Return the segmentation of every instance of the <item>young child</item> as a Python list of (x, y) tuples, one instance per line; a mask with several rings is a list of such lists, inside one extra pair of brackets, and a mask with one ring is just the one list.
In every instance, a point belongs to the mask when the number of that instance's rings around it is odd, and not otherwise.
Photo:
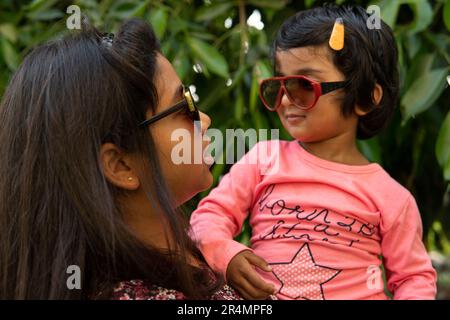
[[(268, 142), (260, 142), (236, 164), (211, 193), (201, 201), (191, 218), (192, 232), (211, 267), (226, 276), (227, 281), (249, 299), (261, 299), (275, 293), (279, 299), (387, 299), (384, 290), (381, 268), (383, 263), (386, 273), (387, 287), (395, 299), (434, 299), (436, 292), (436, 275), (422, 241), (421, 218), (414, 197), (376, 163), (370, 163), (356, 148), (356, 138), (365, 139), (375, 136), (389, 120), (396, 104), (398, 93), (397, 49), (391, 29), (382, 21), (380, 29), (370, 29), (366, 24), (369, 18), (363, 7), (327, 5), (297, 13), (283, 24), (276, 37), (273, 50), (276, 77), (260, 82), (260, 97), (269, 110), (276, 111), (284, 127), (295, 140), (279, 142), (277, 147)], [(252, 228), (251, 249), (233, 240), (240, 231), (249, 213)], [(277, 165), (270, 175), (264, 153), (257, 150), (268, 148)]]

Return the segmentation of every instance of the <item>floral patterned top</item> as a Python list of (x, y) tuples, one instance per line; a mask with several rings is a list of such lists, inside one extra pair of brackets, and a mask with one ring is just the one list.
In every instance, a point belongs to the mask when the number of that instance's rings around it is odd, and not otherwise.
[[(122, 281), (115, 287), (111, 298), (114, 300), (186, 300), (187, 298), (182, 292), (152, 284), (149, 280), (136, 280)], [(240, 296), (234, 289), (225, 284), (222, 288), (210, 296), (208, 300), (243, 300)], [(206, 265), (201, 265), (207, 272), (209, 276), (209, 280), (212, 284), (216, 280), (216, 276), (212, 270)]]
[[(183, 300), (187, 299), (183, 293), (175, 290), (169, 289), (154, 285), (144, 280), (132, 280), (128, 281), (120, 282), (113, 292), (112, 299), (115, 300)], [(234, 289), (227, 285), (224, 286), (208, 298), (211, 300), (243, 300)]]

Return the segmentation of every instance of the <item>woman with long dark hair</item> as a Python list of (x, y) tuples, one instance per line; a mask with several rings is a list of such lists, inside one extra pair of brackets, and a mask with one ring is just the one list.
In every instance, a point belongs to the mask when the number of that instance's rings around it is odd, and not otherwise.
[[(0, 106), (0, 299), (65, 299), (110, 298), (150, 299), (154, 298), (231, 299), (238, 298), (232, 289), (224, 286), (222, 278), (206, 267), (203, 258), (188, 235), (188, 224), (178, 207), (213, 182), (207, 163), (175, 165), (171, 158), (171, 150), (175, 143), (170, 138), (175, 129), (186, 129), (194, 136), (194, 120), (200, 120), (202, 135), (210, 124), (208, 116), (198, 111), (188, 90), (184, 88), (170, 63), (161, 54), (159, 44), (150, 26), (141, 20), (130, 20), (122, 25), (116, 36), (101, 34), (94, 28), (88, 27), (74, 35), (42, 45), (29, 54), (12, 78)], [(68, 288), (68, 266), (79, 266), (81, 288)]]

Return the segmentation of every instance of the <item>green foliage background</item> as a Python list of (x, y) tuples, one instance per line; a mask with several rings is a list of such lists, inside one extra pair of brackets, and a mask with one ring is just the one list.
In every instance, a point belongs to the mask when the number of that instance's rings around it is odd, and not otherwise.
[[(0, 4), (0, 97), (9, 78), (27, 52), (38, 44), (69, 32), (66, 27), (67, 7), (72, 4), (78, 5), (94, 24), (104, 31), (115, 32), (122, 20), (132, 17), (139, 17), (151, 22), (163, 44), (163, 52), (173, 64), (184, 83), (195, 85), (201, 109), (213, 118), (212, 127), (221, 129), (230, 128), (282, 128), (276, 116), (263, 109), (258, 98), (258, 79), (271, 75), (271, 65), (268, 57), (270, 44), (277, 29), (284, 19), (300, 10), (321, 4), (325, 1), (251, 0), (139, 0), (100, 0), (78, 0), (66, 1), (46, 0), (24, 1), (2, 0)], [(349, 1), (341, 0), (336, 3), (356, 3), (366, 7), (374, 3), (381, 7), (381, 16), (394, 30), (400, 54), (399, 64), (402, 84), (401, 99), (390, 127), (376, 138), (357, 143), (368, 158), (381, 164), (393, 177), (410, 190), (416, 198), (423, 218), (425, 241), (428, 249), (450, 254), (450, 96), (446, 78), (449, 73), (450, 57), (450, 0), (407, 0)], [(255, 10), (260, 12), (264, 28), (259, 30), (247, 24), (247, 19)], [(217, 164), (212, 168), (215, 184), (228, 170), (229, 166)], [(239, 239), (244, 242), (249, 242), (248, 224)], [(192, 210), (206, 191), (191, 201), (188, 207)], [(192, 65), (199, 65), (203, 71), (197, 74)], [(291, 139), (282, 129), (280, 138)], [(226, 28), (224, 22), (227, 18), (232, 25)]]

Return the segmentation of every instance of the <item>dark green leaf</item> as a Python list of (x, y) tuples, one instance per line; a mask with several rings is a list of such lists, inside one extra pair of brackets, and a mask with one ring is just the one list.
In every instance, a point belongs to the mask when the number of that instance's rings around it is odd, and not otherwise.
[(443, 14), (443, 19), (447, 28), (448, 31), (450, 31), (450, 0), (446, 0), (444, 7)]
[(437, 69), (423, 75), (416, 79), (401, 100), (401, 104), (403, 112), (404, 123), (411, 117), (424, 111), (431, 106), (441, 93), (447, 84), (445, 80), (447, 73), (447, 68), (443, 68), (441, 69)]
[(219, 3), (214, 3), (208, 6), (201, 7), (197, 12), (195, 16), (195, 20), (198, 21), (208, 21), (214, 19), (223, 14), (227, 12), (233, 6), (233, 2), (223, 2)]
[(399, 8), (399, 4), (400, 5), (398, 1), (386, 0), (382, 0), (384, 1), (379, 1), (375, 3), (375, 4), (380, 6), (381, 12), (381, 17), (385, 23), (389, 25), (391, 28), (395, 28), (395, 24), (397, 17)]
[(3, 57), (6, 64), (9, 68), (9, 69), (13, 71), (16, 70), (19, 64), (19, 55), (14, 47), (6, 38), (2, 37), (0, 37), (1, 48)]
[[(431, 23), (433, 19), (433, 12), (431, 6), (427, 0), (401, 0), (397, 2), (397, 5), (404, 4), (408, 4), (413, 12), (414, 16), (412, 22), (406, 25), (399, 26), (398, 25), (396, 29), (407, 34), (414, 34), (422, 31), (426, 29)], [(389, 1), (394, 3), (397, 1)], [(383, 14), (382, 16), (383, 20), (384, 18)]]
[(436, 144), (435, 151), (438, 162), (440, 166), (450, 171), (450, 168), (445, 168), (450, 165), (450, 110), (447, 114), (445, 119), (440, 129)]
[(377, 138), (371, 138), (373, 139), (365, 140), (359, 140), (358, 139), (357, 144), (363, 154), (367, 157), (369, 161), (374, 162), (378, 162), (376, 163), (382, 164), (381, 148), (379, 142)]
[(228, 66), (226, 61), (224, 57), (219, 52), (216, 48), (201, 40), (195, 38), (189, 37), (187, 41), (190, 47), (196, 56), (203, 61), (208, 69), (212, 72), (224, 78), (229, 78), (228, 70)]
[(433, 12), (430, 3), (426, 0), (404, 0), (405, 2), (410, 3), (415, 15), (413, 22), (409, 27), (408, 33), (416, 33), (425, 30), (431, 23), (433, 19)]
[(151, 0), (146, 0), (142, 2), (141, 2), (136, 5), (136, 1), (131, 1), (119, 2), (113, 7), (112, 14), (113, 17), (122, 20), (134, 17), (142, 17), (144, 14), (147, 8), (150, 1)]
[(27, 17), (32, 20), (40, 21), (44, 21), (53, 20), (61, 18), (65, 16), (63, 12), (57, 9), (48, 9), (50, 10), (42, 11), (33, 11), (28, 14)]
[(1, 24), (0, 27), (0, 35), (2, 35), (7, 38), (10, 42), (14, 43), (16, 42), (18, 37), (17, 30), (13, 24)]
[(241, 121), (244, 113), (245, 105), (245, 101), (244, 96), (242, 90), (237, 90), (237, 96), (235, 106), (235, 112), (234, 116), (236, 120)]
[(434, 52), (426, 52), (426, 53), (415, 56), (413, 60), (412, 64), (409, 69), (405, 81), (405, 88), (408, 89), (414, 81), (421, 77), (421, 76), (430, 72), (431, 68), (436, 56)]
[(173, 60), (172, 63), (178, 75), (182, 81), (183, 82), (185, 82), (186, 75), (188, 74), (189, 70), (191, 67), (188, 56), (186, 55), (184, 51), (180, 51)]
[(248, 0), (247, 2), (257, 7), (275, 9), (281, 9), (286, 6), (287, 1), (285, 0), (275, 0), (277, 1), (269, 0)]
[(152, 25), (158, 38), (162, 39), (165, 33), (167, 25), (168, 15), (168, 14), (165, 8), (155, 8), (151, 10), (149, 17), (149, 21)]

